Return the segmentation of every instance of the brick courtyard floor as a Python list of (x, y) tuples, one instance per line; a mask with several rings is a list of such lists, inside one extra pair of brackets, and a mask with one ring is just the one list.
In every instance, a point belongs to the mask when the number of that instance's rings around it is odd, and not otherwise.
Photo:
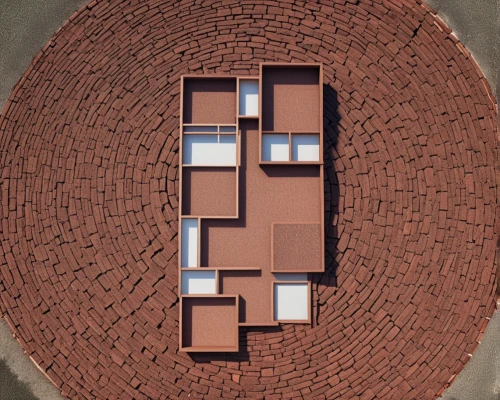
[[(113, 1), (93, 2), (76, 13), (37, 56), (13, 92), (0, 118), (0, 243), (0, 309), (26, 351), (69, 398), (106, 399), (226, 398), (433, 399), (462, 368), (478, 344), (494, 307), (498, 188), (496, 175), (497, 125), (496, 105), (485, 79), (465, 49), (427, 7), (416, 0), (358, 0), (312, 3), (266, 1), (261, 6), (245, 1)], [(323, 62), (325, 75), (325, 218), (327, 229), (326, 274), (315, 276), (313, 286), (315, 326), (284, 325), (279, 329), (250, 330), (242, 332), (240, 354), (190, 355), (178, 352), (177, 238), (179, 79), (185, 73), (256, 73), (260, 61)]]

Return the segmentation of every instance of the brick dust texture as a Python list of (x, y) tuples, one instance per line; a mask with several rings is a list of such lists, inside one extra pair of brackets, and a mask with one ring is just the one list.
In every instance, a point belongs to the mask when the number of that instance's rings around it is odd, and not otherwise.
[[(74, 15), (40, 52), (15, 88), (0, 118), (0, 279), (1, 311), (25, 350), (68, 399), (216, 399), (220, 398), (403, 399), (434, 399), (462, 369), (477, 346), (495, 306), (497, 187), (496, 178), (497, 122), (496, 103), (475, 61), (433, 12), (418, 0), (254, 1), (208, 1), (113, 0), (91, 2)], [(313, 278), (313, 326), (286, 324), (278, 328), (242, 329), (239, 354), (194, 354), (178, 353), (177, 240), (178, 224), (179, 76), (205, 73), (256, 74), (261, 61), (324, 63), (326, 273)]]

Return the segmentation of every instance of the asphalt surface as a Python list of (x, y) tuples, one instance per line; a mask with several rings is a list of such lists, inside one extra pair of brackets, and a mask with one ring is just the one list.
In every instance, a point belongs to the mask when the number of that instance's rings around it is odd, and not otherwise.
[[(38, 52), (54, 33), (85, 1), (81, 0), (0, 0), (0, 111), (17, 82)], [(500, 94), (500, 0), (425, 0), (429, 5), (437, 10), (439, 15), (449, 26), (457, 37), (470, 51), (478, 63), (498, 98)], [(481, 344), (466, 367), (457, 377), (453, 384), (442, 396), (442, 400), (500, 400), (500, 313), (496, 311), (491, 320)], [(61, 397), (58, 391), (24, 354), (21, 348), (12, 335), (5, 321), (0, 320), (0, 400), (56, 400)]]

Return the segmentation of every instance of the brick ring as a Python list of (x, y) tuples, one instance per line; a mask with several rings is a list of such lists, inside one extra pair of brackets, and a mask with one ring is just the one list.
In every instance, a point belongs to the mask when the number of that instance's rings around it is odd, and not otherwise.
[[(1, 222), (0, 273), (0, 308), (25, 350), (67, 397), (108, 399), (225, 398), (405, 398), (433, 399), (462, 368), (475, 348), (494, 309), (497, 190), (495, 163), (497, 122), (496, 103), (478, 66), (449, 30), (420, 0), (346, 0), (312, 3), (266, 1), (262, 6), (235, 1), (211, 2), (113, 1), (87, 4), (64, 25), (38, 55), (15, 88), (0, 119)], [(327, 272), (312, 282), (316, 326), (284, 325), (278, 330), (247, 330), (241, 337), (243, 351), (235, 355), (190, 355), (178, 352), (177, 235), (179, 76), (188, 73), (256, 73), (260, 61), (323, 62), (325, 74), (325, 204)]]

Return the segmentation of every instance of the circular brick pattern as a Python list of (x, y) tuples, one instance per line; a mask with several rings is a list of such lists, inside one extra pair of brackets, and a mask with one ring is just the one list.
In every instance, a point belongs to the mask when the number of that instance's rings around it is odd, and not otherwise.
[[(315, 3), (265, 1), (265, 6), (236, 1), (208, 2), (126, 1), (92, 2), (72, 17), (39, 54), (13, 92), (0, 121), (1, 136), (0, 285), (2, 311), (26, 351), (69, 398), (136, 399), (248, 397), (285, 398), (405, 398), (432, 399), (464, 365), (476, 347), (494, 307), (497, 188), (495, 176), (496, 106), (484, 78), (464, 48), (422, 3), (408, 0), (357, 0)], [(240, 354), (192, 355), (178, 353), (177, 238), (179, 77), (187, 73), (257, 74), (260, 61), (323, 62), (325, 74), (325, 108), (327, 272), (313, 279), (314, 326), (285, 325), (281, 328), (243, 331)]]

